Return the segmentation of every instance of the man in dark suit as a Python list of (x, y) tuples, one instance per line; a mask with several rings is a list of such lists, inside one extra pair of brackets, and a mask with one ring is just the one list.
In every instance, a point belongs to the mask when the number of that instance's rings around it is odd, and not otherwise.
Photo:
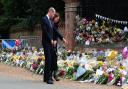
[(42, 38), (42, 42), (44, 50), (45, 57), (45, 61), (44, 76), (44, 82), (47, 82), (47, 84), (53, 84), (52, 77), (52, 72), (51, 74), (52, 70), (52, 66), (53, 60), (52, 61), (53, 49), (54, 51), (53, 46), (54, 43), (53, 38), (53, 24), (51, 20), (51, 18), (52, 20), (56, 12), (56, 10), (52, 7), (50, 8), (49, 9), (47, 15), (42, 18), (42, 33), (43, 31)]

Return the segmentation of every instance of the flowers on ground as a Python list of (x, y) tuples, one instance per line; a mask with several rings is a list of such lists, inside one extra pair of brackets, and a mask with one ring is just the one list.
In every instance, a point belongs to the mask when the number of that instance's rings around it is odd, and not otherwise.
[[(123, 53), (128, 51), (127, 50), (126, 48), (121, 54), (121, 50), (120, 52), (116, 50), (96, 50), (96, 49), (85, 54), (86, 53), (74, 52), (69, 52), (65, 50), (63, 50), (63, 53), (59, 48), (58, 59), (58, 76), (62, 78), (65, 78), (77, 81), (84, 82), (89, 82), (97, 84), (103, 84), (112, 85), (116, 85), (121, 86), (128, 83), (128, 57), (124, 58), (123, 57)], [(6, 64), (14, 66), (19, 67), (25, 68), (35, 73), (39, 74), (43, 74), (44, 70), (45, 60), (44, 54), (42, 50), (28, 49), (22, 49), (24, 50), (16, 51), (6, 51), (8, 50), (1, 51), (0, 56), (0, 62), (2, 62)]]

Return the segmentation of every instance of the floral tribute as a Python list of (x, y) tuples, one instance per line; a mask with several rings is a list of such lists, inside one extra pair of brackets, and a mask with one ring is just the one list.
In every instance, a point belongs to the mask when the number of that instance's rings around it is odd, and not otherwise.
[(78, 16), (76, 16), (76, 19), (77, 25), (76, 29), (74, 33), (76, 41), (78, 44), (87, 45), (91, 44), (92, 43), (112, 43), (117, 42), (128, 41), (127, 36), (128, 30), (127, 25), (122, 25), (124, 26), (116, 24), (109, 21), (102, 20), (98, 19), (94, 19), (90, 21), (87, 20), (87, 18), (81, 18)]
[[(82, 53), (80, 51), (76, 51), (70, 52), (72, 51), (67, 51), (63, 48), (59, 48), (58, 51), (58, 75), (60, 78), (64, 78), (69, 79), (80, 82), (87, 82), (97, 84), (106, 84), (110, 86), (113, 85), (121, 86), (126, 87), (128, 83), (128, 47), (126, 47), (121, 50), (103, 49), (90, 49), (90, 51)], [(0, 57), (0, 62), (13, 66), (24, 68), (37, 74), (41, 74), (40, 75), (44, 73), (44, 68), (45, 62), (44, 64), (45, 59), (43, 49), (37, 49), (34, 47), (30, 48), (26, 48), (21, 50), (9, 50), (7, 49), (1, 50)]]

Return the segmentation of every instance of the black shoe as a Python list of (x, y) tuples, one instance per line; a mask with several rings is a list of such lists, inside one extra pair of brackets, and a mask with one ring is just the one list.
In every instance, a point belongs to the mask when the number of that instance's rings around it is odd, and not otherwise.
[(43, 80), (43, 82), (48, 82), (45, 80)]
[(44, 77), (43, 82), (47, 82), (47, 79), (45, 78)]
[(47, 83), (48, 84), (53, 84), (53, 81), (52, 80), (48, 80)]
[(52, 79), (51, 77), (51, 81), (54, 81), (53, 77)]

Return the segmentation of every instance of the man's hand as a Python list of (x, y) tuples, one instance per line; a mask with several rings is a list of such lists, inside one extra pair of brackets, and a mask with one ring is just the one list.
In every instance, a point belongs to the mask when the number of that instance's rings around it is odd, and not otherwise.
[(51, 44), (54, 45), (54, 41), (52, 40), (51, 39)]
[(53, 46), (56, 47), (57, 43), (56, 39), (53, 43)]

